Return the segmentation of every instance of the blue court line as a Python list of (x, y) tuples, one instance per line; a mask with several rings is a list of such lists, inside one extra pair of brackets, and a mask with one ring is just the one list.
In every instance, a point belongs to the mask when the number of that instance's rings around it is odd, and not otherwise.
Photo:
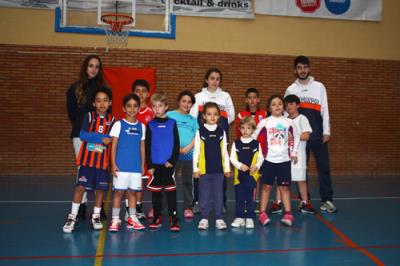
[[(86, 259), (101, 258), (105, 259), (110, 258), (136, 258), (159, 257), (184, 257), (191, 256), (189, 257), (200, 256), (227, 255), (253, 254), (262, 253), (279, 253), (302, 252), (325, 251), (345, 251), (349, 250), (352, 251), (356, 248), (348, 246), (343, 246), (339, 247), (320, 247), (280, 249), (262, 250), (254, 250), (232, 251), (210, 252), (177, 253), (160, 253), (138, 254), (114, 254), (92, 255), (66, 256), (67, 255), (57, 256), (18, 256), (0, 257), (0, 261), (21, 260), (47, 260), (70, 259)], [(400, 249), (400, 245), (371, 245), (367, 246), (358, 246), (358, 248), (367, 249)]]

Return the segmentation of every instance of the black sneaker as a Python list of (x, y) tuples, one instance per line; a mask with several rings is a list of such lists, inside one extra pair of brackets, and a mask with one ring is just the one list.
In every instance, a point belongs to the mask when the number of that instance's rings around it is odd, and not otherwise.
[(311, 202), (307, 202), (307, 203), (302, 202), (299, 210), (300, 212), (310, 214), (314, 214), (312, 215), (316, 214), (316, 211), (312, 205)]
[(157, 217), (154, 217), (154, 218), (152, 222), (149, 226), (150, 229), (156, 229), (162, 226), (162, 221), (161, 216)]
[(178, 223), (178, 219), (177, 215), (174, 215), (170, 216), (170, 231), (174, 232), (178, 232), (180, 231), (180, 227)]
[(273, 202), (269, 211), (269, 214), (279, 214), (283, 212), (283, 210), (282, 203), (279, 203), (279, 204), (275, 202)]
[(107, 220), (107, 216), (105, 211), (104, 208), (104, 201), (101, 206), (100, 217), (101, 220), (105, 221)]
[(196, 214), (200, 213), (200, 209), (199, 202), (197, 201), (193, 203), (193, 209), (192, 209), (194, 214)]
[(137, 204), (136, 207), (136, 216), (138, 219), (142, 219), (146, 217), (143, 211), (143, 205), (141, 204)]
[(84, 220), (86, 219), (86, 215), (87, 205), (86, 203), (81, 203), (79, 207), (77, 216), (76, 217), (76, 221)]
[(125, 220), (126, 221), (128, 221), (130, 215), (129, 212), (129, 207), (126, 207)]
[(256, 200), (255, 203), (255, 207), (254, 211), (256, 214), (260, 213), (260, 204), (259, 200)]

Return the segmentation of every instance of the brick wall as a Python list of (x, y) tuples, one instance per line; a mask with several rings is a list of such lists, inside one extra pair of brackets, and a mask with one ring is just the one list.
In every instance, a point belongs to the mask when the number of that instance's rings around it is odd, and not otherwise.
[[(82, 60), (89, 53), (98, 53), (106, 66), (151, 67), (157, 69), (157, 90), (166, 92), (170, 99), (170, 106), (174, 106), (176, 96), (181, 89), (189, 89), (196, 93), (203, 84), (203, 77), (207, 68), (215, 66), (221, 69), (223, 73), (222, 87), (232, 95), (236, 110), (243, 108), (243, 99), (246, 88), (255, 87), (261, 91), (262, 104), (264, 108), (268, 96), (274, 93), (284, 93), (286, 88), (294, 79), (291, 56), (278, 56), (197, 52), (133, 50), (110, 51), (71, 47), (55, 47), (0, 45), (0, 89), (1, 93), (0, 114), (0, 176), (11, 175), (37, 175), (62, 176), (73, 175), (75, 171), (73, 149), (69, 138), (70, 126), (66, 112), (66, 89), (77, 77)], [(332, 134), (330, 145), (331, 164), (333, 175), (400, 175), (399, 155), (400, 145), (399, 115), (394, 112), (400, 100), (400, 61), (394, 61), (342, 59), (344, 58), (312, 58), (312, 74), (327, 86), (331, 116)], [(315, 167), (311, 166), (311, 171), (315, 174)]]

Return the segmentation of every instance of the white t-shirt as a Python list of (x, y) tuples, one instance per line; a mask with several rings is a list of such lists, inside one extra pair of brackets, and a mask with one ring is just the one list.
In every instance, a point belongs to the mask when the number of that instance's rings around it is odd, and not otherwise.
[[(120, 121), (116, 121), (113, 126), (110, 132), (110, 136), (113, 137), (117, 137), (117, 139), (120, 135), (121, 127), (121, 123)], [(145, 131), (146, 127), (142, 124), (142, 128), (143, 132), (141, 139), (141, 140), (145, 140)], [(135, 123), (128, 122), (126, 119), (123, 119), (125, 122), (133, 126), (136, 125), (137, 125), (138, 121)]]
[(293, 124), (292, 120), (281, 116), (280, 117), (270, 116), (260, 121), (252, 137), (256, 139), (263, 128), (265, 128), (266, 136), (266, 143), (267, 154), (264, 160), (274, 163), (280, 163), (290, 161), (290, 156), (296, 156), (298, 148), (299, 140), (299, 134), (296, 132), (297, 128)]
[[(297, 162), (295, 165), (292, 161), (292, 168), (302, 169), (306, 169), (307, 168), (306, 147), (307, 141), (304, 141), (300, 140), (299, 142), (297, 158)], [(299, 135), (298, 139), (302, 133), (307, 132), (311, 133), (312, 129), (308, 120), (304, 115), (300, 114), (296, 117), (297, 118), (291, 119), (293, 123), (296, 128), (295, 132)]]

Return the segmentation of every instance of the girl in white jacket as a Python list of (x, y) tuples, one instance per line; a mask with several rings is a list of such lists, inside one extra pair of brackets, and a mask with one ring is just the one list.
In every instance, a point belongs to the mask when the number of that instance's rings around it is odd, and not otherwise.
[(221, 111), (221, 116), (219, 122), (226, 134), (229, 142), (229, 125), (234, 121), (235, 117), (235, 112), (232, 100), (230, 94), (223, 90), (219, 87), (222, 80), (222, 74), (220, 70), (216, 68), (209, 68), (205, 76), (205, 81), (204, 86), (201, 91), (195, 95), (195, 103), (191, 109), (190, 114), (199, 120), (199, 125), (203, 125), (203, 121), (201, 121), (201, 114), (199, 117), (199, 113), (202, 113), (204, 104), (208, 102), (212, 102), (217, 103)]

